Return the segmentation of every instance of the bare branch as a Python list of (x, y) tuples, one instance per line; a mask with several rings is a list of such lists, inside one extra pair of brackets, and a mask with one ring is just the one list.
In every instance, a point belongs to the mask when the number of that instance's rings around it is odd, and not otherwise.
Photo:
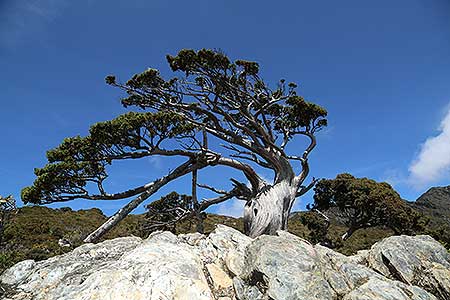
[(303, 195), (309, 191), (310, 189), (314, 187), (314, 186), (318, 181), (318, 179), (313, 178), (311, 182), (308, 186), (300, 186), (300, 187), (296, 194), (296, 197), (299, 197)]
[(100, 236), (104, 234), (117, 224), (119, 222), (129, 213), (133, 210), (145, 200), (149, 197), (155, 193), (163, 186), (177, 178), (178, 178), (191, 172), (194, 170), (200, 169), (206, 166), (202, 164), (193, 164), (191, 159), (179, 166), (167, 175), (156, 180), (150, 184), (146, 190), (133, 200), (123, 207), (112, 216), (101, 226), (96, 230), (86, 237), (84, 241), (88, 243), (97, 240)]
[(197, 186), (202, 188), (207, 189), (215, 193), (220, 194), (227, 194), (228, 192), (224, 190), (220, 190), (205, 184), (197, 184)]

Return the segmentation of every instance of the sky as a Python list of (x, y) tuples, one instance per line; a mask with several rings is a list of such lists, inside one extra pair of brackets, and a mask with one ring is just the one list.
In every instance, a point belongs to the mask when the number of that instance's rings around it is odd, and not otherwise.
[[(317, 135), (318, 145), (310, 157), (311, 177), (334, 178), (338, 173), (348, 172), (358, 177), (367, 177), (391, 183), (404, 199), (414, 200), (431, 186), (450, 185), (450, 0), (310, 1), (248, 1), (228, 0), (204, 1), (132, 0), (128, 1), (102, 0), (0, 0), (0, 108), (1, 116), (0, 195), (12, 194), (20, 201), (20, 190), (35, 180), (33, 169), (46, 165), (45, 152), (56, 146), (66, 137), (87, 134), (91, 124), (113, 118), (128, 111), (120, 105), (121, 91), (105, 84), (104, 77), (112, 73), (124, 81), (149, 67), (160, 69), (163, 75), (171, 75), (165, 60), (165, 54), (175, 54), (182, 48), (200, 49), (205, 48), (219, 49), (233, 59), (245, 59), (259, 62), (263, 78), (273, 86), (281, 78), (299, 83), (298, 93), (328, 110), (329, 126)], [(115, 165), (108, 186), (113, 191), (150, 181), (164, 174), (178, 162), (155, 157), (137, 162), (122, 162)], [(97, 207), (110, 216), (128, 201), (75, 201), (49, 205), (55, 207), (69, 206), (75, 209)], [(236, 175), (227, 170), (216, 169), (199, 173), (199, 182), (228, 186), (228, 178)], [(242, 203), (236, 200), (211, 208), (211, 212), (238, 216), (242, 214)], [(152, 197), (147, 203), (172, 190), (188, 192), (189, 178), (176, 182)], [(294, 210), (302, 209), (312, 200), (313, 192), (297, 200)], [(303, 141), (294, 141), (290, 149), (303, 152)], [(144, 212), (142, 205), (134, 213)], [(270, 173), (262, 173), (264, 177), (270, 179)]]

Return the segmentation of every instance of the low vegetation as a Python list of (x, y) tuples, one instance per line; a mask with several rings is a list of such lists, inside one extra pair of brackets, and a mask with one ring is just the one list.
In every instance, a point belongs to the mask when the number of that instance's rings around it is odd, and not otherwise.
[[(107, 217), (98, 209), (94, 209), (74, 211), (69, 208), (53, 209), (41, 206), (26, 206), (18, 209), (10, 216), (5, 224), (0, 245), (0, 272), (17, 262), (26, 259), (42, 260), (69, 251), (83, 243), (83, 239), (93, 230), (106, 221)], [(368, 249), (376, 242), (386, 237), (396, 234), (387, 224), (383, 226), (372, 226), (354, 231), (344, 242), (341, 238), (344, 233), (348, 231), (348, 227), (332, 210), (326, 212), (329, 216), (329, 224), (320, 216), (316, 215), (312, 212), (296, 212), (290, 215), (289, 232), (315, 243), (322, 243), (346, 255), (353, 254), (362, 249)], [(443, 191), (432, 188), (415, 202), (403, 202), (429, 220), (428, 225), (420, 232), (415, 233), (428, 234), (443, 244), (446, 248), (450, 250), (450, 228), (448, 224), (450, 217), (450, 210), (446, 208), (447, 202), (438, 197)], [(129, 215), (117, 226), (100, 240), (132, 235), (139, 236), (144, 238), (148, 236), (148, 214)], [(206, 235), (213, 230), (216, 224), (224, 224), (244, 232), (243, 218), (236, 218), (212, 214), (205, 214), (203, 221), (203, 230)], [(177, 234), (197, 231), (197, 220), (193, 218), (187, 218), (168, 229)]]
[[(99, 209), (94, 209), (74, 211), (69, 208), (53, 209), (40, 206), (32, 206), (19, 208), (17, 213), (13, 215), (5, 227), (2, 244), (0, 246), (0, 272), (18, 262), (25, 259), (43, 260), (53, 256), (65, 253), (82, 244), (83, 238), (107, 219)], [(379, 228), (372, 228), (355, 233), (348, 241), (339, 245), (336, 249), (347, 254), (369, 247), (378, 240), (393, 233), (387, 230)], [(129, 215), (120, 224), (102, 238), (102, 240), (131, 235), (146, 237), (149, 233), (142, 230), (142, 225), (145, 221), (145, 214), (140, 215)], [(214, 230), (216, 224), (223, 224), (237, 229), (243, 232), (244, 227), (242, 218), (236, 218), (211, 214), (206, 214), (204, 221), (204, 230), (206, 234)], [(309, 229), (301, 223), (299, 218), (300, 214), (296, 213), (292, 216), (289, 231), (305, 239), (309, 238)], [(176, 225), (174, 230), (176, 234), (196, 231), (196, 222), (186, 220)], [(344, 226), (332, 224), (329, 231), (329, 235), (339, 235), (346, 231)]]

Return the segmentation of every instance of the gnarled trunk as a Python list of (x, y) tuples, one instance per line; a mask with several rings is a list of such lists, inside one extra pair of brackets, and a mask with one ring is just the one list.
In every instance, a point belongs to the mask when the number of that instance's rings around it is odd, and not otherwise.
[(263, 234), (273, 235), (279, 230), (286, 230), (288, 221), (289, 214), (296, 196), (297, 190), (297, 184), (291, 180), (286, 179), (279, 182), (272, 186), (269, 186), (262, 190), (255, 198), (248, 201), (244, 208), (244, 227), (245, 233), (251, 237), (256, 237)]

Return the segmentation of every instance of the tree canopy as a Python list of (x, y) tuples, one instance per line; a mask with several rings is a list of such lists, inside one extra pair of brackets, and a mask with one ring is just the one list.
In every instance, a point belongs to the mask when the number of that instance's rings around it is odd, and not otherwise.
[[(313, 183), (302, 185), (309, 173), (308, 156), (316, 145), (315, 133), (327, 125), (327, 111), (319, 105), (307, 101), (296, 93), (297, 85), (281, 79), (273, 90), (260, 76), (258, 63), (244, 60), (231, 61), (226, 55), (218, 51), (203, 49), (198, 51), (182, 50), (175, 56), (168, 55), (167, 60), (171, 69), (180, 75), (165, 80), (157, 69), (148, 69), (122, 84), (112, 75), (106, 77), (106, 82), (125, 91), (126, 95), (121, 101), (123, 106), (141, 108), (143, 112), (129, 112), (110, 121), (98, 123), (92, 126), (88, 136), (67, 138), (56, 148), (47, 152), (48, 164), (42, 168), (35, 169), (36, 179), (33, 185), (22, 190), (22, 198), (25, 203), (43, 204), (80, 198), (94, 200), (115, 200), (136, 197), (108, 221), (103, 228), (88, 240), (94, 239), (116, 223), (161, 187), (177, 178), (211, 166), (227, 166), (242, 172), (250, 186), (233, 178), (234, 188), (229, 191), (221, 191), (219, 198), (207, 200), (214, 204), (236, 197), (246, 202), (246, 231), (254, 236), (264, 233), (272, 233), (287, 226), (287, 217), (296, 198), (312, 188)], [(118, 160), (138, 159), (155, 155), (183, 157), (187, 160), (165, 176), (125, 191), (110, 193), (106, 191), (103, 183), (109, 177), (108, 166)], [(305, 136), (309, 142), (304, 151), (292, 154), (286, 153), (286, 145), (296, 136)], [(285, 184), (289, 185), (289, 194), (280, 195), (281, 200), (268, 200), (268, 195)], [(265, 182), (257, 172), (258, 168), (266, 168), (274, 173), (273, 183)], [(301, 171), (296, 175), (291, 161), (300, 161)], [(217, 192), (215, 187), (204, 187)]]
[(344, 240), (350, 237), (352, 233), (358, 229), (381, 225), (389, 227), (397, 234), (410, 234), (414, 232), (423, 230), (425, 224), (425, 220), (422, 215), (409, 206), (389, 184), (384, 182), (377, 182), (374, 180), (366, 178), (357, 178), (347, 173), (337, 175), (335, 179), (323, 179), (318, 182), (314, 188), (315, 193), (314, 198), (314, 202), (309, 208), (313, 210), (325, 211), (330, 210), (331, 213), (336, 215), (349, 228), (343, 237)]

